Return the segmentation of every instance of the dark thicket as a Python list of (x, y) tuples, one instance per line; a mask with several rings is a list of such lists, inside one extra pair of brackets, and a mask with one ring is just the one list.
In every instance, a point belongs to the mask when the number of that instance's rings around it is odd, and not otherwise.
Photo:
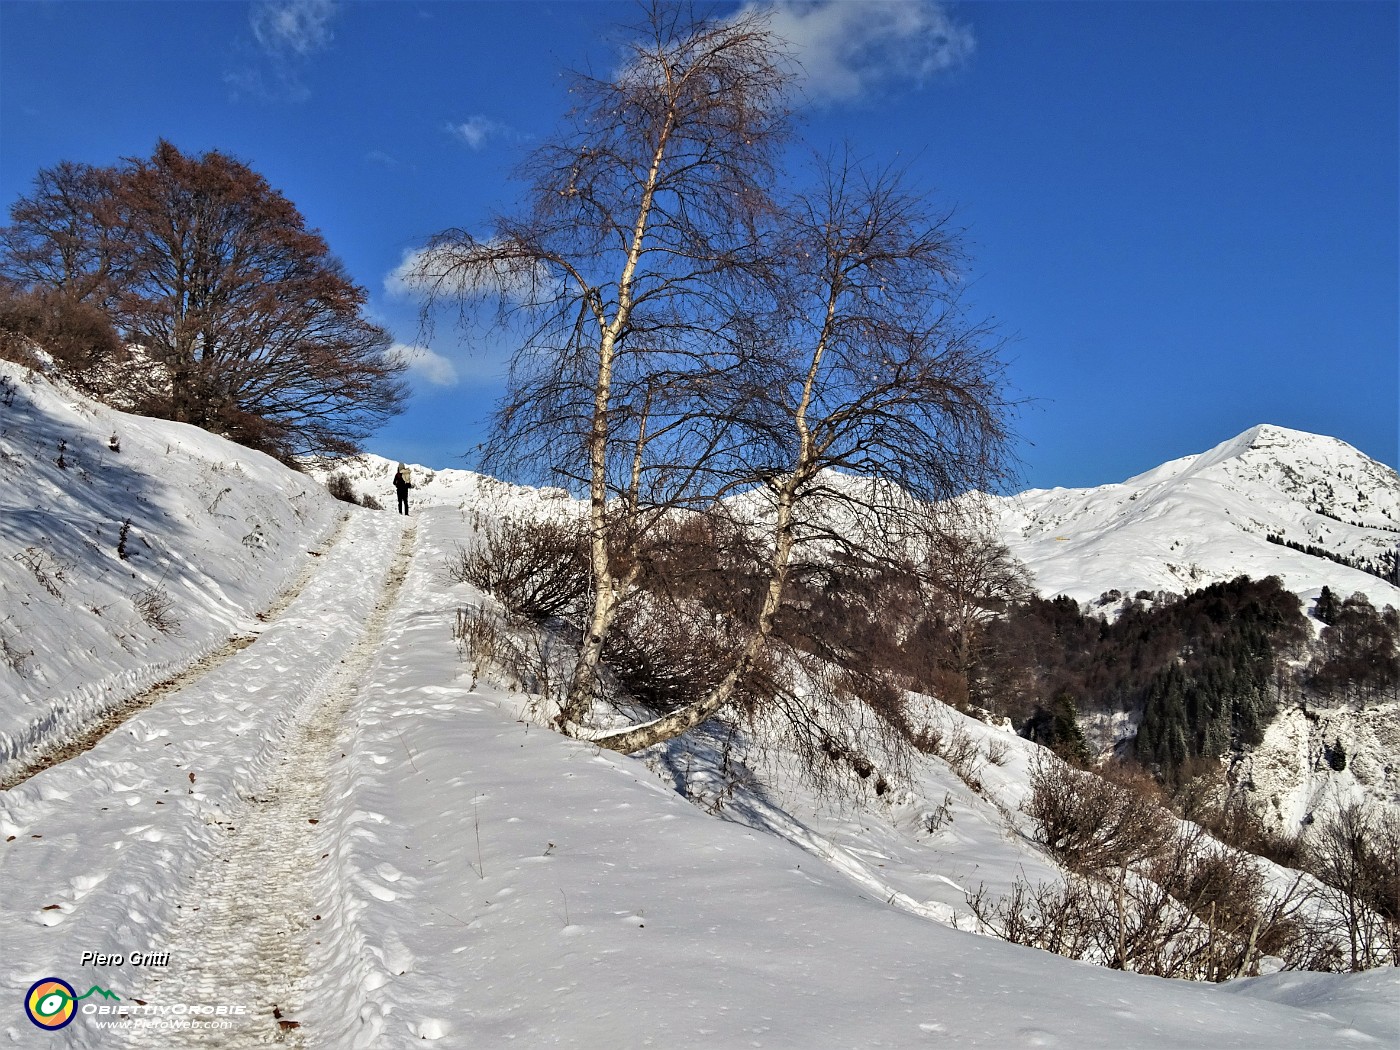
[(1081, 767), (1088, 766), (1092, 756), (1079, 724), (1077, 706), (1072, 695), (1066, 691), (1058, 694), (1049, 708), (1038, 707), (1023, 728), (1023, 735), (1048, 748), (1068, 762)]
[(469, 583), (497, 598), (512, 614), (540, 624), (554, 620), (577, 621), (588, 598), (589, 585), (586, 540), (581, 522), (564, 519), (506, 519), (481, 531), (472, 547), (459, 547), (448, 567), (449, 577), (456, 582)]
[(330, 475), (326, 481), (326, 487), (331, 496), (340, 501), (358, 505), (358, 498), (351, 481), (345, 474), (337, 472)]
[(1270, 534), (1265, 537), (1270, 542), (1316, 557), (1363, 571), (1400, 586), (1400, 552), (1394, 549), (1383, 551), (1369, 558), (1355, 558), (1342, 555), (1315, 544), (1307, 544), (1285, 539), (1279, 535)]
[(1276, 578), (1254, 581), (1242, 576), (1174, 600), (1165, 597), (1151, 605), (1137, 599), (1130, 601), (1114, 623), (1082, 614), (1070, 599), (1030, 599), (989, 626), (974, 694), (978, 702), (1022, 721), (1025, 732), (1072, 759), (1077, 749), (1066, 712), (1091, 713), (1129, 712), (1140, 717), (1135, 756), (1171, 783), (1194, 757), (1214, 758), (1231, 748), (1257, 743), (1278, 699), (1278, 658), (1306, 638), (1306, 624), (1298, 600)]
[(1400, 697), (1400, 614), (1391, 606), (1376, 610), (1364, 594), (1356, 593), (1334, 607), (1332, 618), (1321, 635), (1321, 650), (1308, 669), (1305, 681), (1315, 692), (1332, 699), (1363, 703)]
[(36, 347), (48, 353), (69, 381), (88, 394), (100, 397), (110, 393), (116, 375), (129, 356), (109, 318), (100, 308), (55, 290), (40, 288), (26, 292), (12, 286), (0, 289), (0, 356), (33, 365), (32, 350)]
[(1325, 625), (1330, 625), (1335, 622), (1338, 612), (1338, 603), (1336, 597), (1329, 587), (1324, 585), (1314, 606), (1313, 616)]

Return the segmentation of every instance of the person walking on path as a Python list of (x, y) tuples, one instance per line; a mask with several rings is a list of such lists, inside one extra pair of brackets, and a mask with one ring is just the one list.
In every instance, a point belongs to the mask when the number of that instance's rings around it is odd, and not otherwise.
[(413, 487), (410, 478), (409, 470), (404, 464), (400, 464), (393, 479), (393, 483), (397, 493), (398, 507), (398, 512), (405, 515), (409, 514), (408, 505), (408, 490)]

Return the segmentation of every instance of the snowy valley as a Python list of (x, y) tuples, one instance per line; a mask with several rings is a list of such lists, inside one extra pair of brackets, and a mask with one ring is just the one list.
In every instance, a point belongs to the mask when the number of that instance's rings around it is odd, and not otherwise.
[[(1142, 1050), (1400, 1045), (1400, 967), (1345, 974), (1282, 971), (1210, 985), (1095, 967), (979, 934), (968, 897), (1065, 879), (1024, 812), (1039, 746), (929, 699), (922, 713), (953, 750), (923, 755), (900, 779), (848, 777), (841, 792), (814, 790), (778, 748), (739, 750), (721, 729), (629, 758), (553, 734), (527, 688), (453, 636), (461, 609), (492, 609), (492, 599), (446, 572), (455, 552), (495, 518), (553, 514), (569, 494), (514, 486), (469, 472), (415, 467), (412, 515), (337, 503), (319, 480), (189, 426), (121, 414), (16, 365), (0, 364), (0, 952), (4, 989), (0, 1044), (17, 1046), (446, 1047), (1110, 1047)], [(1310, 607), (1324, 588), (1400, 607), (1400, 588), (1354, 565), (1383, 563), (1400, 535), (1400, 478), (1333, 439), (1259, 426), (1234, 440), (1114, 486), (1027, 493), (999, 502), (1001, 533), (1042, 591), (1094, 606), (1106, 592), (1181, 591), (1239, 575), (1277, 576)], [(1294, 822), (1330, 795), (1400, 802), (1395, 705), (1283, 714), (1251, 757), (1254, 780)], [(70, 985), (72, 1021), (53, 1033), (24, 1015), (42, 981), (53, 976)], [(337, 467), (358, 491), (391, 507), (395, 462), (370, 455)], [(1346, 770), (1319, 769), (1317, 742), (1346, 739)], [(1327, 550), (1332, 560), (1271, 539)]]

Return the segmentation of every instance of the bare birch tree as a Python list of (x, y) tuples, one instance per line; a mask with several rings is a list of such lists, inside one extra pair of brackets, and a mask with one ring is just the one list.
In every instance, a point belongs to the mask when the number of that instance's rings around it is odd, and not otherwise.
[(726, 20), (695, 18), (677, 7), (652, 5), (614, 74), (572, 78), (573, 107), (560, 131), (522, 165), (526, 207), (516, 216), (499, 216), (485, 238), (454, 229), (435, 237), (411, 265), (408, 279), (435, 301), (498, 302), (499, 319), (515, 326), (521, 340), (487, 462), (531, 469), (586, 487), (593, 599), (560, 723), (569, 732), (580, 726), (591, 704), (605, 639), (636, 574), (635, 550), (664, 510), (708, 498), (712, 478), (739, 450), (738, 434), (725, 416), (745, 350), (743, 301), (760, 254), (759, 227), (770, 206), (776, 153), (787, 133), (785, 56), (762, 16), (751, 13)]
[(953, 668), (965, 689), (971, 685), (983, 628), (1010, 606), (1027, 600), (1035, 593), (1030, 571), (1016, 559), (1007, 546), (996, 538), (992, 513), (983, 499), (973, 496), (950, 504), (950, 512), (930, 533), (927, 554), (921, 563), (922, 574), (931, 591), (931, 603), (954, 643), (952, 655)]
[[(787, 60), (761, 12), (708, 20), (656, 4), (612, 76), (573, 78), (574, 107), (558, 134), (528, 157), (521, 169), (526, 203), (516, 215), (498, 216), (484, 236), (451, 229), (415, 255), (404, 276), (426, 296), (425, 318), (446, 301), (459, 304), (470, 322), (487, 303), (519, 344), (486, 462), (587, 489), (591, 606), (582, 623), (577, 662), (556, 723), (564, 732), (627, 752), (674, 737), (723, 710), (764, 655), (798, 550), (820, 552), (836, 544), (875, 558), (926, 503), (996, 479), (1006, 436), (996, 342), (987, 326), (969, 321), (958, 298), (962, 252), (949, 220), (889, 173), (869, 174), (846, 162), (817, 164), (816, 191), (779, 202), (774, 187), (778, 150), (787, 136)], [(588, 725), (607, 638), (640, 574), (649, 541), (683, 509), (721, 513), (737, 504), (753, 511), (765, 536), (750, 605), (727, 614), (721, 660), (699, 697), (644, 725), (602, 733)]]
[(674, 737), (718, 714), (767, 645), (799, 547), (839, 547), (869, 559), (907, 555), (906, 540), (927, 534), (923, 517), (939, 502), (973, 488), (987, 488), (1003, 474), (1007, 430), (998, 342), (989, 326), (969, 320), (958, 295), (963, 252), (948, 215), (934, 210), (925, 198), (905, 190), (897, 173), (864, 171), (849, 161), (821, 164), (815, 188), (784, 210), (773, 258), (774, 309), (766, 323), (765, 350), (749, 361), (742, 424), (748, 438), (748, 477), (763, 490), (768, 562), (747, 638), (726, 674), (702, 699), (641, 726), (592, 736), (603, 746), (628, 752)]

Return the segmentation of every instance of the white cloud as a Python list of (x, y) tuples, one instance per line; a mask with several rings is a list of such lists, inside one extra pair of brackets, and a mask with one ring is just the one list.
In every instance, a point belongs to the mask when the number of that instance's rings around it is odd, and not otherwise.
[(451, 361), (426, 347), (395, 343), (386, 354), (391, 360), (405, 364), (411, 373), (423, 379), (432, 385), (445, 387), (457, 385), (459, 378), (457, 370)]
[(258, 0), (251, 6), (250, 21), (255, 38), (264, 50), (276, 56), (306, 56), (327, 46), (332, 38), (331, 23), (336, 13), (335, 0)]
[(968, 60), (976, 47), (972, 29), (953, 20), (943, 4), (932, 0), (769, 0), (749, 7), (770, 13), (772, 30), (789, 43), (802, 68), (804, 90), (812, 100), (825, 103), (849, 102), (900, 84), (920, 85), (937, 73), (956, 68)]
[(254, 40), (240, 38), (233, 43), (236, 65), (223, 76), (233, 98), (248, 98), (267, 103), (308, 101), (311, 93), (302, 79), (303, 70), (313, 54), (326, 48), (333, 38), (332, 23), (338, 12), (335, 0), (256, 0), (249, 6), (249, 23)]
[(384, 278), (384, 289), (392, 296), (400, 298), (411, 298), (430, 290), (433, 282), (426, 274), (443, 272), (450, 262), (440, 249), (425, 249), (406, 250), (399, 265)]
[(462, 122), (448, 125), (448, 130), (474, 150), (483, 149), (489, 139), (498, 137), (508, 131), (505, 126), (482, 115), (474, 115)]

